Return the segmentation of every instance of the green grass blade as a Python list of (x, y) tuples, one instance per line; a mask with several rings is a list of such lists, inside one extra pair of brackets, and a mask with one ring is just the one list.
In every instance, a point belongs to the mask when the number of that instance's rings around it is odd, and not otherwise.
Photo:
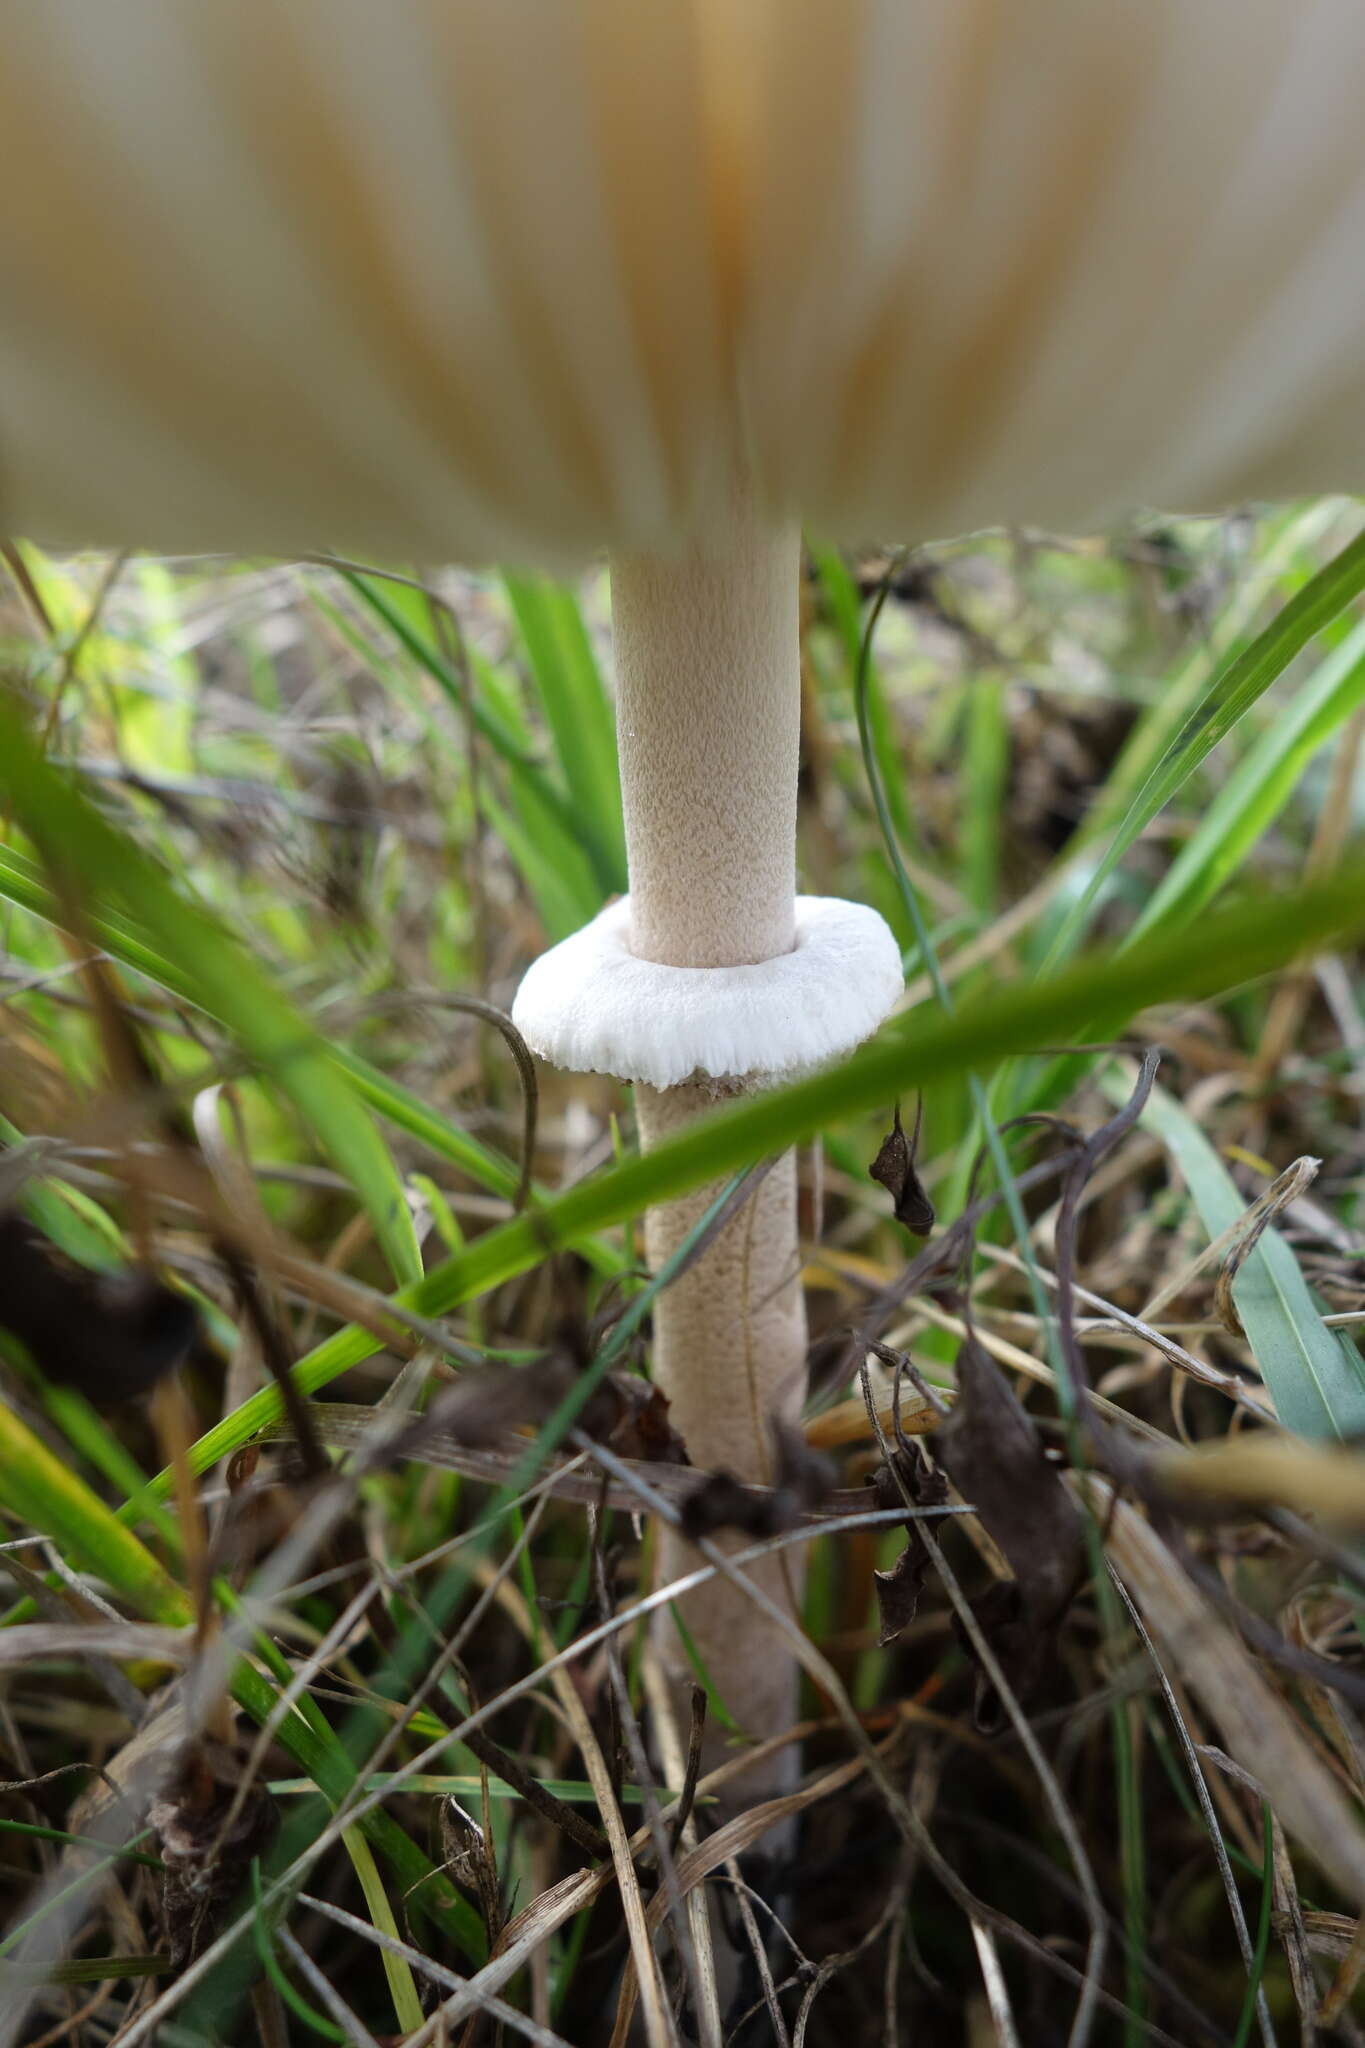
[(416, 665), (435, 682), (462, 719), (470, 714), (479, 732), (501, 758), (535, 767), (521, 735), (485, 703), (480, 692), (466, 693), (461, 681), (433, 644), (399, 605), (396, 586), (388, 586), (379, 578), (340, 568), (336, 573), (367, 610), (385, 626)]
[(1310, 580), (1314, 553), (1342, 520), (1342, 500), (1316, 500), (1308, 505), (1283, 508), (1266, 522), (1262, 552), (1244, 568), (1201, 644), (1167, 678), (1131, 733), (1081, 829), (1086, 840), (1095, 842), (1112, 830), (1171, 743), (1208, 685), (1209, 677), (1227, 667), (1245, 649), (1254, 620), (1271, 597), (1281, 598)]
[(962, 828), (962, 850), (966, 892), (973, 906), (987, 918), (997, 902), (1000, 877), (1002, 829), (1010, 742), (1004, 687), (995, 677), (982, 674), (966, 690), (963, 774), (964, 805)]
[(488, 822), (500, 838), (529, 891), (548, 937), (555, 942), (569, 935), (590, 920), (601, 907), (605, 895), (583, 846), (563, 830), (555, 816), (540, 804), (537, 791), (519, 768), (508, 771), (513, 803), (505, 807), (485, 791), (482, 804)]
[[(382, 1933), (396, 1940), (402, 1938), (371, 1848), (359, 1826), (344, 1829), (342, 1839), (361, 1887), (372, 1924)], [(416, 2033), (422, 2023), (422, 2009), (407, 1958), (381, 1948), (381, 1958), (393, 2003), (400, 2034)]]
[(379, 576), (338, 569), (337, 574), (375, 619), (387, 629), (414, 664), (437, 684), (463, 722), (468, 717), (504, 766), (513, 802), (511, 812), (484, 800), (533, 896), (548, 932), (554, 939), (566, 936), (593, 916), (616, 883), (611, 862), (609, 842), (596, 840), (592, 815), (561, 788), (538, 760), (498, 671), (471, 651), (467, 678), (455, 672), (424, 627), (431, 614), (427, 596)]
[(1131, 802), (1103, 854), (1053, 942), (1048, 962), (1065, 956), (1083, 928), (1091, 906), (1103, 884), (1137, 838), (1192, 773), (1309, 642), (1365, 590), (1365, 533), (1360, 533), (1296, 593), (1251, 645), (1216, 677), (1157, 760)]
[[(446, 1119), (401, 1084), (380, 1073), (360, 1055), (339, 1044), (319, 1042), (324, 1056), (345, 1072), (358, 1097), (386, 1119), (491, 1192), (510, 1198), (518, 1185), (519, 1169), (505, 1157)], [(107, 909), (86, 915), (89, 932), (114, 960), (211, 1015), (218, 1015), (178, 965), (151, 943), (136, 924)], [(61, 911), (39, 868), (16, 850), (0, 845), (0, 897), (49, 923), (61, 924)], [(596, 1243), (584, 1246), (584, 1253), (600, 1272), (619, 1271), (621, 1258), (611, 1247)]]
[(154, 863), (82, 798), (68, 779), (48, 765), (12, 706), (0, 704), (0, 788), (12, 812), (78, 901), (98, 904), (112, 894), (136, 915), (156, 946), (178, 964), (179, 977), (195, 1001), (223, 1021), (255, 1065), (265, 1071), (308, 1124), (369, 1215), (396, 1277), (405, 1284), (421, 1274), (420, 1251), (399, 1177), (380, 1133), (314, 1032), (275, 989), (243, 948), (211, 917), (182, 899)]
[[(510, 1196), (518, 1182), (518, 1171), (512, 1162), (449, 1122), (405, 1088), (386, 1077), (356, 1053), (334, 1043), (324, 1046), (327, 1056), (346, 1071), (358, 1095), (397, 1126), (427, 1144), (433, 1152), (461, 1168), (492, 1192)], [(110, 957), (173, 994), (217, 1017), (217, 1012), (199, 997), (182, 969), (151, 943), (137, 925), (107, 909), (87, 915), (87, 927)], [(37, 866), (13, 849), (0, 845), (0, 897), (50, 923), (61, 924), (61, 909)]]
[[(1266, 1228), (1232, 1284), (1233, 1299), (1259, 1369), (1284, 1425), (1305, 1437), (1347, 1439), (1365, 1432), (1365, 1361), (1345, 1333), (1327, 1329), (1289, 1244), (1272, 1228)], [(1162, 1141), (1181, 1170), (1210, 1241), (1232, 1227), (1248, 1206), (1208, 1139), (1182, 1107), (1160, 1088), (1154, 1088), (1140, 1121)]]
[[(551, 1251), (579, 1244), (586, 1236), (813, 1136), (828, 1124), (886, 1106), (897, 1099), (1066, 1037), (1079, 1026), (1113, 1037), (1143, 1008), (1154, 1003), (1206, 997), (1284, 964), (1319, 943), (1336, 944), (1365, 931), (1365, 865), (1359, 864), (1279, 898), (1238, 905), (1204, 919), (1198, 930), (1160, 934), (1125, 952), (1097, 951), (1049, 978), (998, 986), (977, 995), (949, 1017), (919, 1009), (885, 1027), (874, 1040), (831, 1069), (698, 1119), (652, 1153), (621, 1162), (475, 1241), (396, 1297), (405, 1306), (427, 1317), (440, 1315), (533, 1267)], [(350, 1326), (331, 1335), (294, 1367), (299, 1387), (312, 1394), (381, 1348), (370, 1333)], [(266, 1387), (201, 1438), (191, 1454), (197, 1470), (232, 1452), (281, 1413), (277, 1390)]]
[(0, 1400), (0, 1507), (33, 1529), (53, 1538), (74, 1566), (109, 1584), (145, 1618), (179, 1627), (189, 1619), (189, 1606), (181, 1589), (133, 1533), (61, 1458)]
[(613, 710), (594, 657), (576, 599), (570, 590), (544, 579), (507, 575), (505, 585), (526, 651), (539, 699), (552, 734), (564, 782), (573, 801), (603, 896), (627, 888), (625, 846)]
[[(0, 1401), (0, 1505), (31, 1528), (55, 1540), (71, 1563), (104, 1583), (140, 1615), (169, 1626), (186, 1626), (192, 1618), (188, 1597), (125, 1524), (7, 1405)], [(485, 1946), (480, 1920), (391, 1817), (376, 1808), (359, 1825), (390, 1863), (405, 1892), (422, 1887), (422, 1901), (464, 1953), (479, 1958)], [(292, 1713), (281, 1720), (276, 1736), (334, 1805), (352, 1789), (358, 1773), (337, 1735)], [(274, 1686), (249, 1663), (240, 1662), (232, 1680), (233, 1694), (258, 1722), (265, 1722), (278, 1702)]]
[(1328, 657), (1280, 715), (1274, 718), (1233, 770), (1139, 917), (1131, 936), (1134, 940), (1169, 918), (1193, 916), (1223, 887), (1284, 807), (1312, 757), (1365, 701), (1365, 623), (1360, 623)]
[(488, 1191), (511, 1199), (517, 1188), (521, 1174), (514, 1163), (438, 1113), (405, 1086), (380, 1072), (361, 1056), (338, 1044), (328, 1047), (331, 1057), (350, 1079), (358, 1096), (379, 1114), (422, 1144), (434, 1155), (459, 1168)]
[[(368, 609), (391, 631), (406, 653), (435, 681), (461, 716), (471, 715), (478, 731), (504, 762), (519, 769), (534, 789), (539, 804), (552, 815), (572, 841), (579, 841), (579, 825), (573, 805), (529, 751), (523, 737), (509, 721), (489, 703), (486, 693), (477, 687), (468, 692), (437, 649), (392, 600), (378, 580), (347, 570), (336, 571)], [(480, 665), (472, 661), (471, 667), (477, 677)]]
[[(871, 739), (885, 799), (898, 841), (909, 851), (919, 853), (922, 844), (907, 799), (907, 773), (877, 665), (869, 654), (866, 666), (866, 706)], [(857, 673), (862, 654), (862, 606), (856, 584), (837, 549), (809, 541), (808, 548), (826, 604), (842, 645), (849, 679)]]

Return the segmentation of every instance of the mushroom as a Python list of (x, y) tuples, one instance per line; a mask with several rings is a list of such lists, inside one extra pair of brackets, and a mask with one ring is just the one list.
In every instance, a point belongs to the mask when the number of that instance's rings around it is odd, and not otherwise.
[[(880, 915), (856, 903), (796, 895), (795, 850), (800, 701), (798, 622), (799, 533), (791, 522), (765, 520), (746, 485), (735, 482), (704, 529), (670, 554), (613, 554), (611, 576), (619, 739), (630, 892), (531, 966), (513, 1003), (513, 1019), (537, 1054), (565, 1069), (601, 1071), (635, 1083), (637, 1124), (646, 1149), (730, 1095), (823, 1062), (858, 1044), (888, 1015), (903, 987), (899, 947)], [(769, 1483), (771, 1422), (800, 1413), (807, 1326), (800, 1280), (794, 1157), (789, 1153), (654, 1305), (653, 1371), (694, 1464)], [(740, 1587), (719, 1578), (686, 1603), (687, 1630), (731, 1717), (753, 1734), (772, 1734), (794, 1719), (796, 1664)], [(647, 1213), (646, 1256), (656, 1272), (686, 1242), (719, 1191), (710, 1186)], [(786, 1556), (751, 1568), (751, 1580), (787, 1608), (800, 1573)], [(698, 1562), (681, 1536), (661, 1531), (658, 1568), (670, 1580)], [(790, 1755), (767, 1767), (766, 1790), (790, 1775)], [(681, 1642), (665, 1630), (679, 1678), (688, 1666)]]
[[(1365, 126), (1358, 113), (1365, 16), (1353, 0), (1153, 0), (1139, 8), (1072, 0), (648, 0), (240, 0), (231, 8), (185, 8), (179, 0), (47, 1), (8, 13), (0, 98), (5, 204), (0, 216), (0, 524), (47, 540), (286, 552), (332, 546), (381, 554), (571, 566), (605, 546), (611, 560), (631, 894), (531, 969), (516, 1005), (525, 1032), (550, 1058), (631, 1077), (646, 1145), (717, 1098), (836, 1054), (875, 1026), (899, 987), (893, 946), (871, 913), (795, 895), (798, 518), (836, 535), (921, 539), (1017, 521), (1093, 531), (1143, 502), (1190, 509), (1358, 483), (1365, 470)], [(804, 1340), (789, 1159), (657, 1305), (654, 1364), (696, 1460), (763, 1475), (767, 1410), (798, 1404)], [(692, 1609), (711, 1677), (751, 1733), (769, 1733), (792, 1709), (792, 1665), (723, 1586)], [(665, 1258), (703, 1209), (704, 1193), (649, 1217), (649, 1256)]]

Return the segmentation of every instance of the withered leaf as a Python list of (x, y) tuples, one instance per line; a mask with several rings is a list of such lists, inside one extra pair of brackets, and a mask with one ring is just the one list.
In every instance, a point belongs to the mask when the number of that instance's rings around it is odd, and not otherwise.
[(0, 1325), (23, 1343), (40, 1371), (52, 1382), (77, 1389), (101, 1407), (149, 1392), (194, 1347), (199, 1325), (194, 1304), (144, 1271), (100, 1272), (70, 1262), (44, 1234), (19, 1215), (0, 1216)]
[(500, 1894), (496, 1866), (483, 1830), (468, 1811), (449, 1795), (442, 1803), (440, 1814), (443, 1865), (458, 1886), (477, 1901), (491, 1940), (495, 1940), (501, 1923)]
[(878, 1642), (881, 1647), (889, 1645), (914, 1620), (928, 1562), (927, 1553), (912, 1535), (891, 1570), (873, 1572), (880, 1619)]
[[(880, 1614), (879, 1646), (886, 1647), (914, 1620), (930, 1559), (914, 1522), (906, 1522), (907, 1543), (891, 1571), (874, 1571), (874, 1586)], [(947, 1500), (947, 1482), (942, 1472), (928, 1465), (922, 1457), (910, 1457), (898, 1449), (892, 1455), (905, 1492), (889, 1469), (882, 1468), (877, 1481), (878, 1505), (890, 1507), (901, 1504), (907, 1492), (915, 1506), (936, 1506)]]
[(245, 1754), (235, 1745), (204, 1736), (186, 1745), (162, 1795), (150, 1803), (147, 1816), (157, 1836), (164, 1867), (162, 1904), (173, 1973), (181, 1972), (216, 1938), (248, 1880), (251, 1861), (271, 1844), (278, 1824), (277, 1806), (263, 1783), (251, 1783), (242, 1794)]
[[(492, 1446), (514, 1428), (537, 1425), (551, 1416), (582, 1375), (580, 1366), (567, 1354), (558, 1351), (514, 1370), (466, 1371), (395, 1446), (396, 1455), (409, 1455), (435, 1429), (446, 1431), (470, 1447)], [(631, 1373), (609, 1372), (592, 1391), (577, 1415), (577, 1427), (586, 1435), (609, 1446), (622, 1456), (646, 1462), (687, 1463), (683, 1441), (669, 1421), (667, 1397), (645, 1380)]]
[(696, 1541), (728, 1528), (760, 1541), (791, 1526), (792, 1518), (789, 1506), (776, 1491), (747, 1486), (723, 1468), (706, 1476), (681, 1504), (681, 1529), (689, 1540)]
[(770, 1425), (774, 1449), (774, 1483), (771, 1488), (745, 1485), (724, 1468), (706, 1476), (681, 1504), (682, 1532), (692, 1541), (729, 1528), (760, 1541), (796, 1526), (808, 1511), (818, 1506), (832, 1488), (836, 1472), (829, 1459), (809, 1445), (801, 1430), (783, 1419), (774, 1417)]
[[(1036, 1428), (993, 1359), (973, 1337), (962, 1344), (957, 1359), (958, 1401), (934, 1438), (935, 1453), (1009, 1564), (1015, 1578), (995, 1583), (973, 1608), (1011, 1690), (1022, 1700), (1034, 1690), (1052, 1653), (1056, 1630), (1082, 1578), (1086, 1562), (1082, 1517), (1049, 1461)], [(998, 1732), (1007, 1717), (996, 1689), (985, 1671), (978, 1669), (974, 1711), (975, 1724), (984, 1733)]]
[(660, 1389), (635, 1375), (620, 1373), (607, 1374), (593, 1399), (586, 1404), (581, 1425), (590, 1436), (605, 1443), (621, 1457), (650, 1463), (683, 1464), (688, 1463), (684, 1441), (669, 1419), (670, 1402)]
[[(1052, 1650), (1055, 1628), (1038, 1626), (1029, 1613), (1018, 1580), (996, 1581), (974, 1605), (974, 1618), (985, 1635), (1006, 1681), (1019, 1699), (1026, 1699), (1035, 1691)], [(986, 1735), (1001, 1734), (1009, 1719), (999, 1692), (984, 1669), (977, 1667), (972, 1717), (977, 1731)], [(973, 1645), (959, 1626), (958, 1637), (970, 1657)]]
[(804, 1511), (819, 1508), (837, 1484), (838, 1470), (834, 1461), (810, 1443), (801, 1427), (783, 1417), (774, 1417), (770, 1423), (775, 1455), (774, 1475), (777, 1488), (792, 1497)]
[(970, 1502), (1015, 1575), (1026, 1610), (1037, 1625), (1049, 1626), (1064, 1612), (1086, 1568), (1082, 1517), (1046, 1455), (1037, 1430), (995, 1362), (975, 1338), (965, 1340), (957, 1357), (958, 1398), (949, 1417), (935, 1433), (934, 1451), (965, 1500)]
[(869, 1169), (870, 1176), (892, 1193), (894, 1215), (912, 1234), (924, 1237), (931, 1234), (935, 1220), (934, 1207), (916, 1172), (916, 1157), (922, 1113), (922, 1102), (917, 1109), (915, 1129), (912, 1138), (907, 1138), (902, 1126), (899, 1103), (895, 1108), (893, 1128), (884, 1139)]

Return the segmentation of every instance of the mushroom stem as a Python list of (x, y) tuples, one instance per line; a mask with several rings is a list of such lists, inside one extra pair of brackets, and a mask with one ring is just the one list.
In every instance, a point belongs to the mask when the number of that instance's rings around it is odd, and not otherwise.
[(632, 950), (643, 958), (678, 967), (725, 967), (760, 962), (790, 951), (794, 941), (795, 837), (800, 708), (798, 613), (799, 533), (763, 526), (743, 498), (736, 498), (702, 543), (675, 557), (629, 555), (612, 558), (611, 573), (620, 757), (630, 880)]
[[(806, 1323), (797, 1238), (795, 1154), (788, 1152), (777, 1162), (739, 1212), (699, 1258), (660, 1295), (654, 1310), (653, 1373), (695, 1465), (727, 1469), (744, 1480), (771, 1482), (770, 1416), (799, 1416), (805, 1381)], [(737, 1585), (718, 1576), (682, 1602), (683, 1617), (704, 1668), (731, 1717), (755, 1740), (781, 1731), (797, 1718), (797, 1671), (790, 1647)], [(663, 1090), (636, 1083), (638, 1127), (646, 1151), (674, 1133), (691, 1118), (754, 1084), (699, 1080)], [(657, 1271), (691, 1231), (720, 1190), (714, 1185), (648, 1211), (644, 1238), (650, 1267)], [(746, 1568), (747, 1578), (787, 1611), (793, 1611), (801, 1586), (800, 1550), (791, 1549)], [(791, 1748), (739, 1781), (746, 1804), (787, 1788), (800, 1760)], [(659, 1531), (658, 1583), (683, 1575), (702, 1560), (675, 1530)], [(680, 1681), (691, 1675), (684, 1649), (671, 1625), (662, 1634), (666, 1660)], [(718, 1750), (725, 1736), (712, 1721), (712, 1748)], [(724, 1547), (739, 1548), (739, 1539), (719, 1538)]]
[[(798, 531), (764, 525), (738, 492), (722, 517), (686, 555), (614, 558), (612, 588), (620, 752), (630, 877), (631, 951), (662, 965), (723, 969), (763, 962), (790, 951), (795, 943), (795, 825), (799, 740)], [(696, 1263), (661, 1295), (654, 1313), (654, 1373), (695, 1464), (762, 1481), (770, 1479), (769, 1417), (777, 1410), (800, 1412), (807, 1332), (800, 1283), (794, 1159), (787, 1154)], [(710, 1677), (734, 1719), (757, 1739), (776, 1732), (796, 1718), (796, 1669), (790, 1652), (737, 1587), (719, 1579), (690, 1597), (683, 1614)], [(664, 1090), (637, 1084), (638, 1127), (646, 1150), (717, 1101), (762, 1084), (761, 1072), (715, 1080), (698, 1074)], [(676, 1250), (719, 1191), (713, 1185), (648, 1213), (646, 1250), (655, 1271)], [(799, 1583), (794, 1563), (771, 1560), (755, 1576), (771, 1596), (788, 1603)], [(672, 1532), (663, 1533), (659, 1566), (667, 1579), (693, 1567), (697, 1555)], [(766, 1774), (743, 1782), (746, 1798), (777, 1788), (796, 1761), (789, 1751)], [(668, 1634), (665, 1651), (681, 1677), (687, 1668), (675, 1634)]]

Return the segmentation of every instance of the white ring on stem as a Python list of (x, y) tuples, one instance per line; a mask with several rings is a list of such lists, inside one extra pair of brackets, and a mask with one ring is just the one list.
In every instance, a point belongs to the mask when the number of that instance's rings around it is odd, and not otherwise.
[(512, 1007), (512, 1020), (534, 1052), (562, 1070), (606, 1073), (664, 1090), (699, 1073), (713, 1078), (793, 1074), (843, 1054), (871, 1035), (894, 1007), (904, 987), (899, 947), (883, 918), (866, 906), (834, 898), (798, 896), (795, 903), (795, 946), (785, 954), (754, 964), (707, 968), (680, 967), (641, 959), (629, 950), (630, 897), (613, 902), (585, 927), (545, 953), (527, 970)]

